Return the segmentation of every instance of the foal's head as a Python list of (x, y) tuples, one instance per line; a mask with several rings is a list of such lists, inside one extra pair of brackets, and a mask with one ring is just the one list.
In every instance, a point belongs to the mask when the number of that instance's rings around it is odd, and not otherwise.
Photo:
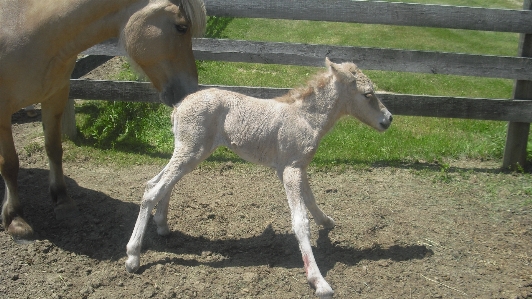
[(354, 64), (349, 62), (338, 64), (333, 63), (326, 57), (326, 65), (329, 70), (336, 78), (337, 86), (340, 96), (339, 100), (343, 103), (347, 113), (355, 117), (364, 123), (374, 128), (379, 131), (384, 131), (390, 127), (393, 118), (391, 114), (376, 96), (374, 92), (373, 84), (369, 78), (361, 72), (359, 68)]
[(150, 0), (143, 6), (133, 13), (124, 27), (121, 34), (121, 41), (130, 57), (142, 70), (151, 81), (156, 89), (161, 92), (161, 100), (166, 104), (171, 106), (179, 101), (184, 97), (198, 89), (198, 76), (192, 49), (192, 37), (203, 35), (206, 24), (206, 14), (203, 0)]

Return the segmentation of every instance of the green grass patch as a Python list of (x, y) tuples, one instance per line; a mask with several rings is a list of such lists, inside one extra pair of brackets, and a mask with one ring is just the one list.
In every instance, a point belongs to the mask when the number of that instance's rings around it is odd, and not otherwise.
[(79, 143), (83, 145), (91, 145), (104, 150), (115, 150), (124, 152), (139, 153), (150, 153), (159, 152), (164, 153), (171, 152), (173, 148), (173, 135), (170, 128), (171, 128), (170, 118), (171, 108), (163, 105), (152, 103), (144, 103), (89, 101), (77, 107), (77, 120), (80, 136)]

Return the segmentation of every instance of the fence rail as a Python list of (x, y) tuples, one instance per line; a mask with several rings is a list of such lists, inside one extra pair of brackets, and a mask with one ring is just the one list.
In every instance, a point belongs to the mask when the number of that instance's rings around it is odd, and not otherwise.
[(208, 14), (212, 16), (254, 18), (305, 20), (394, 25), (462, 29), (522, 33), (532, 33), (532, 11), (463, 7), (459, 7), (444, 5), (431, 5), (376, 1), (328, 0), (308, 0), (304, 1), (290, 0), (258, 1), (240, 0), (205, 0)]
[[(522, 57), (511, 57), (454, 53), (377, 48), (340, 46), (285, 43), (203, 38), (194, 40), (193, 47), (195, 58), (201, 60), (213, 60), (235, 62), (312, 66), (322, 67), (326, 56), (333, 61), (340, 62), (351, 61), (356, 63), (361, 69), (407, 72), (485, 77), (524, 80), (532, 80), (532, 58)], [(100, 55), (104, 53), (112, 53), (118, 56), (121, 51), (115, 42), (109, 42), (100, 48), (99, 44), (83, 53), (89, 55)]]
[[(520, 57), (512, 57), (395, 49), (285, 43), (216, 39), (196, 39), (193, 43), (195, 59), (256, 63), (313, 66), (322, 66), (325, 56), (336, 62), (353, 61), (363, 69), (500, 78), (517, 80), (514, 99), (486, 99), (392, 94), (385, 93), (379, 94), (391, 112), (395, 114), (434, 117), (444, 117), (506, 121), (510, 122), (503, 167), (519, 163), (523, 165), (526, 160), (526, 147), (532, 115), (532, 42), (532, 0), (524, 0), (523, 10), (496, 9), (399, 3), (382, 1), (320, 0), (297, 1), (291, 0), (251, 1), (247, 0), (205, 0), (208, 16), (306, 20), (431, 27), (521, 33)], [(158, 96), (148, 83), (73, 80), (71, 82), (71, 98), (134, 101), (158, 101)], [(83, 54), (117, 56), (125, 55), (115, 39), (87, 49)], [(220, 86), (224, 88), (234, 90), (250, 95), (267, 98), (283, 94), (287, 89), (269, 88)], [(512, 133), (512, 127), (518, 126), (518, 131)]]

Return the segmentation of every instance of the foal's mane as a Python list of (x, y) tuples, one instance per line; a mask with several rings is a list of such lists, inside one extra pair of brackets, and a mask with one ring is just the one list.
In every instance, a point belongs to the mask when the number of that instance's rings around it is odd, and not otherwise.
[(330, 78), (328, 69), (318, 73), (308, 80), (306, 86), (299, 87), (292, 89), (286, 94), (282, 96), (273, 99), (280, 102), (289, 103), (293, 103), (299, 100), (303, 101), (316, 92), (316, 89), (321, 89), (329, 82)]
[(181, 0), (181, 6), (183, 10), (186, 17), (191, 24), (191, 28), (190, 29), (193, 37), (200, 37), (204, 34), (206, 27), (206, 11), (203, 0)]

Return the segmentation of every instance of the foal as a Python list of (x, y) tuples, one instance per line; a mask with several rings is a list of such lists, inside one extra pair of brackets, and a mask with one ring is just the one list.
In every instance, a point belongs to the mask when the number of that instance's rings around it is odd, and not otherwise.
[(379, 131), (386, 131), (392, 122), (392, 116), (375, 95), (371, 81), (352, 63), (335, 64), (326, 59), (327, 71), (320, 74), (310, 81), (307, 87), (290, 91), (287, 95), (271, 100), (259, 99), (228, 91), (216, 89), (203, 90), (187, 97), (175, 107), (172, 115), (175, 147), (171, 160), (160, 173), (147, 183), (136, 224), (127, 248), (126, 270), (132, 273), (139, 268), (141, 245), (151, 210), (158, 205), (154, 218), (159, 236), (168, 234), (167, 216), (171, 190), (181, 177), (190, 172), (219, 146), (226, 146), (246, 160), (274, 168), (279, 178), (283, 182), (291, 212), (292, 228), (298, 241), (308, 281), (320, 298), (331, 298), (334, 292), (320, 273), (311, 249), (309, 225), (305, 207), (309, 209), (317, 224), (329, 228), (334, 227), (334, 221), (317, 206), (308, 182), (306, 169), (318, 147), (319, 141), (342, 115), (351, 115)]

